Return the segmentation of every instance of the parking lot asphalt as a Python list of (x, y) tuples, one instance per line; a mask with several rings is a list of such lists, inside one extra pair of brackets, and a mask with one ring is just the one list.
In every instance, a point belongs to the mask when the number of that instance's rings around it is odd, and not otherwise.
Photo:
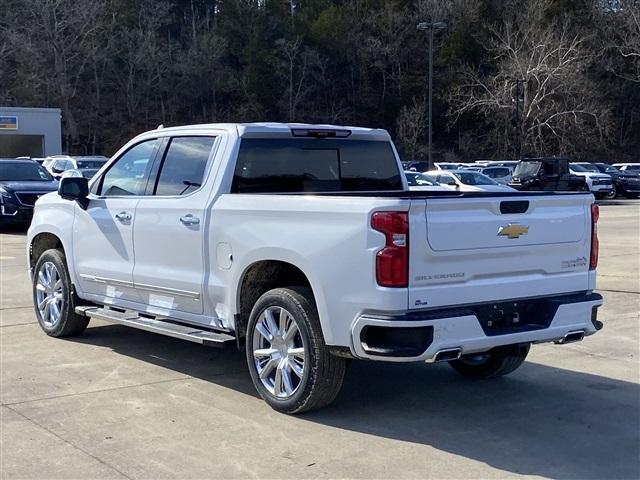
[(35, 320), (26, 268), (24, 232), (12, 231), (0, 235), (0, 479), (55, 478), (493, 478), (536, 476), (564, 479), (640, 479), (640, 201), (602, 202), (599, 230), (601, 246), (598, 286), (606, 301), (598, 316), (605, 324), (603, 331), (578, 343), (561, 346), (547, 344), (534, 346), (526, 363), (511, 376), (491, 381), (470, 381), (456, 375), (447, 365), (352, 363), (337, 401), (325, 410), (291, 418), (274, 412), (256, 396), (242, 354), (232, 349), (218, 350), (93, 320), (83, 336), (65, 340), (46, 337)]

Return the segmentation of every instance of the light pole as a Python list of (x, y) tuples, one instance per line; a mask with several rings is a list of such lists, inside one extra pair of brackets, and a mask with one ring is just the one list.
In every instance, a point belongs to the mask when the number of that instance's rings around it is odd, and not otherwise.
[(433, 169), (432, 148), (432, 87), (433, 65), (433, 41), (434, 31), (444, 30), (448, 25), (444, 22), (420, 22), (417, 26), (417, 30), (424, 30), (428, 31), (429, 45), (429, 56), (428, 79), (428, 157), (429, 169)]
[(514, 120), (514, 142), (515, 158), (519, 160), (521, 155), (521, 124), (520, 103), (523, 102), (523, 92), (521, 87), (524, 83), (524, 79), (515, 79), (515, 90), (514, 101), (515, 105)]

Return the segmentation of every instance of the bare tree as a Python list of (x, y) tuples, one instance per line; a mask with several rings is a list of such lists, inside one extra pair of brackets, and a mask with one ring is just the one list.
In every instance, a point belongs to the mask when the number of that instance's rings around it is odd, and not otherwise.
[(402, 148), (408, 160), (414, 160), (419, 150), (419, 142), (424, 132), (425, 126), (425, 108), (423, 103), (414, 99), (413, 103), (402, 108), (398, 117), (397, 124), (397, 141)]
[(167, 59), (168, 47), (164, 45), (158, 34), (159, 28), (168, 22), (168, 14), (170, 7), (168, 3), (146, 0), (143, 4), (138, 16), (137, 22), (133, 28), (123, 29), (118, 32), (118, 56), (124, 67), (122, 74), (116, 78), (125, 97), (127, 121), (147, 126), (152, 121), (162, 122), (165, 115), (162, 102), (158, 111), (152, 107), (156, 104), (152, 101), (159, 95), (159, 88), (168, 67)]
[(309, 71), (309, 55), (302, 45), (302, 40), (299, 36), (292, 40), (280, 39), (275, 42), (284, 57), (284, 62), (286, 66), (288, 109), (288, 121), (296, 121), (296, 112), (299, 105), (309, 89), (307, 78)]
[[(478, 67), (467, 66), (460, 73), (461, 80), (450, 91), (450, 115), (455, 123), (462, 114), (473, 112), (480, 114), (497, 128), (513, 123), (515, 130), (514, 138), (522, 137), (523, 146), (541, 153), (546, 150), (575, 151), (584, 137), (596, 135), (602, 138), (607, 134), (609, 126), (608, 111), (599, 98), (594, 87), (585, 73), (594, 56), (585, 45), (586, 38), (573, 33), (567, 20), (549, 20), (544, 16), (550, 2), (529, 2), (523, 15), (515, 21), (508, 20), (499, 28), (492, 28), (488, 48), (495, 66), (495, 71), (486, 71)], [(505, 141), (505, 145), (513, 144), (514, 142)], [(506, 139), (510, 137), (506, 128)]]
[(625, 0), (616, 4), (615, 8), (603, 9), (601, 16), (604, 26), (602, 30), (604, 42), (611, 42), (605, 45), (605, 49), (613, 50), (616, 56), (608, 59), (608, 69), (623, 79), (636, 83), (640, 83), (640, 0)]
[(74, 0), (22, 0), (21, 5), (22, 16), (16, 32), (19, 56), (34, 55), (37, 60), (39, 68), (47, 73), (46, 77), (39, 80), (47, 83), (48, 89), (63, 108), (67, 141), (67, 145), (78, 140), (79, 130), (73, 105), (75, 99), (84, 86), (81, 81), (84, 73), (95, 53), (102, 45), (94, 40), (100, 35), (103, 19), (107, 10), (107, 0), (84, 0), (80, 9)]

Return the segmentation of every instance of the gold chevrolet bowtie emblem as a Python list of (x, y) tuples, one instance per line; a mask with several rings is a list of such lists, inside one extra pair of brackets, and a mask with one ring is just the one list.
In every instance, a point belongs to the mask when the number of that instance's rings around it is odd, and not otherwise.
[(499, 227), (497, 235), (500, 236), (506, 236), (511, 239), (515, 239), (520, 237), (520, 236), (528, 233), (530, 227), (517, 224), (508, 224), (507, 226), (503, 226)]

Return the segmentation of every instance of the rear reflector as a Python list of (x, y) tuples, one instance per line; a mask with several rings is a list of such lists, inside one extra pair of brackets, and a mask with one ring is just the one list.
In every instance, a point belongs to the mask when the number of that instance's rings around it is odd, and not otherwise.
[(398, 288), (406, 288), (408, 284), (409, 230), (408, 214), (404, 212), (376, 212), (372, 214), (371, 227), (385, 235), (385, 246), (376, 254), (376, 279), (379, 286)]
[(594, 270), (597, 268), (599, 255), (599, 241), (597, 233), (597, 224), (599, 217), (599, 207), (595, 204), (591, 204), (591, 243), (590, 260), (590, 264), (589, 269)]

